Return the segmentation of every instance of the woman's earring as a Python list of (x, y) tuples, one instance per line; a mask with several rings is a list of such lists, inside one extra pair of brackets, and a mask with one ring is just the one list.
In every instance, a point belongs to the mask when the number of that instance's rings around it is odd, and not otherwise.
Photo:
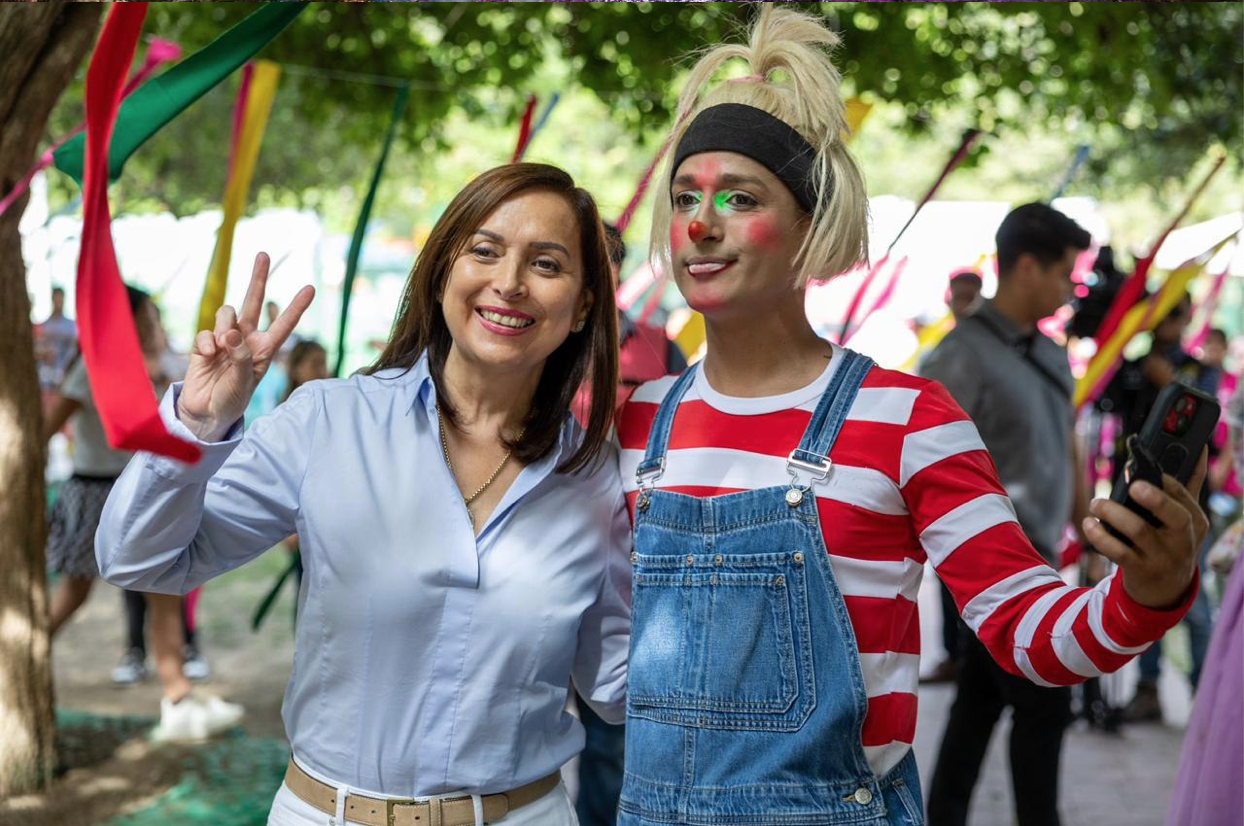
[(576, 333), (580, 332), (585, 328), (586, 324), (586, 320), (578, 320), (572, 328), (572, 332)]

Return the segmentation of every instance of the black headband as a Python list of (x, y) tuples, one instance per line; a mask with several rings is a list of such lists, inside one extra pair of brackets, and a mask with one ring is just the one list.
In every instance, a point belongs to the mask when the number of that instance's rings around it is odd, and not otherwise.
[(724, 103), (706, 108), (696, 116), (681, 138), (676, 149), (673, 165), (675, 171), (689, 155), (713, 151), (727, 151), (742, 154), (762, 164), (780, 179), (807, 213), (812, 214), (818, 201), (812, 175), (817, 152), (793, 127), (759, 108), (737, 103)]

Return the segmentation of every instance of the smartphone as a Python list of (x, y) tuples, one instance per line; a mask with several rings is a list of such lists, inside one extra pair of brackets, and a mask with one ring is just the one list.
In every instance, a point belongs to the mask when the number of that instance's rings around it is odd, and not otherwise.
[[(1194, 471), (1202, 451), (1212, 435), (1220, 415), (1220, 406), (1214, 397), (1179, 382), (1172, 382), (1160, 392), (1140, 432), (1128, 438), (1128, 457), (1122, 474), (1112, 490), (1111, 500), (1122, 504), (1155, 526), (1162, 525), (1159, 519), (1129, 496), (1128, 489), (1133, 481), (1144, 480), (1162, 489), (1161, 477), (1165, 472), (1186, 486)], [(1114, 536), (1130, 544), (1128, 540), (1107, 524), (1102, 523)]]

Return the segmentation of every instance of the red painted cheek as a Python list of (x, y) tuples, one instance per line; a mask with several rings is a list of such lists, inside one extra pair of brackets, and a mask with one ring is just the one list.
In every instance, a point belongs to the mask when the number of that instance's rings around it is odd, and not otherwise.
[(782, 232), (775, 222), (769, 219), (757, 218), (748, 221), (744, 228), (744, 236), (749, 244), (754, 247), (764, 249), (771, 249), (777, 246), (782, 238)]
[(680, 218), (675, 218), (671, 220), (669, 237), (671, 252), (676, 255), (684, 247), (688, 240), (687, 228), (684, 220)]

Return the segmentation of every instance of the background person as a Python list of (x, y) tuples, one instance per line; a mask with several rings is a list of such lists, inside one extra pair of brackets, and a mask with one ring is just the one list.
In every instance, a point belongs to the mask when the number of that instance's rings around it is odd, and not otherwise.
[[(971, 316), (961, 319), (924, 362), (920, 374), (942, 383), (975, 424), (1026, 536), (1047, 564), (1057, 568), (1057, 546), (1068, 521), (1077, 527), (1088, 514), (1086, 475), (1075, 450), (1073, 394), (1074, 381), (1065, 349), (1040, 332), (1037, 325), (1072, 298), (1071, 274), (1078, 254), (1090, 246), (1091, 235), (1065, 215), (1042, 203), (1030, 203), (1010, 211), (997, 230), (998, 290), (993, 300), (983, 302)], [(1004, 709), (1012, 709), (1009, 755), (1017, 821), (1022, 826), (1059, 824), (1059, 768), (1064, 731), (1072, 719), (1070, 686), (1041, 685), (1003, 669), (974, 634), (963, 640), (961, 668), (930, 788), (928, 809), (931, 826), (966, 823), (971, 796), (994, 729)]]

